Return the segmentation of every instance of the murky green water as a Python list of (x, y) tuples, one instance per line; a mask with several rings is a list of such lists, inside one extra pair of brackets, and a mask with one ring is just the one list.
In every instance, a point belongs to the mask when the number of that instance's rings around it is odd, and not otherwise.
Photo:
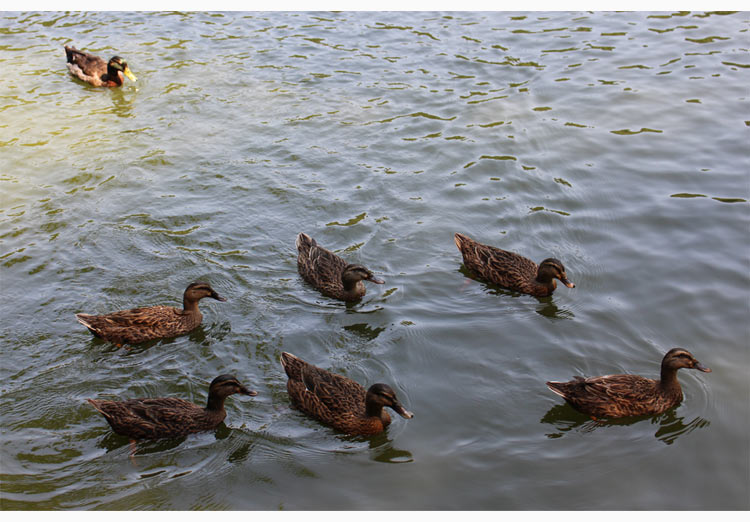
[[(748, 509), (750, 480), (750, 326), (750, 148), (750, 14), (740, 13), (3, 13), (0, 17), (0, 255), (2, 367), (2, 509)], [(398, 417), (386, 434), (369, 439), (342, 436), (289, 408), (279, 352), (288, 351), (366, 383), (389, 382), (416, 417), (408, 422)], [(655, 378), (663, 352), (676, 345), (687, 348), (714, 373), (681, 372), (685, 402), (663, 416), (600, 425), (577, 413), (546, 389), (544, 381), (628, 371)], [(128, 457), (128, 440), (115, 435), (85, 398), (176, 395), (203, 403), (209, 380), (230, 371), (260, 395), (229, 399), (227, 424), (214, 433), (140, 444), (135, 464)], [(205, 278), (229, 301), (203, 303), (204, 324), (188, 336), (126, 350), (96, 340), (73, 319), (76, 312), (101, 313), (139, 305), (178, 304), (186, 284)], [(533, 258), (559, 257), (577, 286), (540, 301), (467, 279), (451, 236), (457, 231)], [(363, 302), (350, 307), (320, 296), (297, 276), (294, 240), (299, 231), (375, 271), (387, 284), (370, 288)], [(116, 90), (93, 89), (71, 78), (65, 66), (64, 44), (127, 60), (139, 80)]]

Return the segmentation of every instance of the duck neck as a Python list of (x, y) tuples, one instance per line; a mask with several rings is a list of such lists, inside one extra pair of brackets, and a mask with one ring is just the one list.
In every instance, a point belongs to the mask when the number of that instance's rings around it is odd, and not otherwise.
[(661, 372), (661, 376), (659, 386), (664, 393), (667, 393), (681, 396), (681, 387), (677, 378), (677, 373), (678, 369), (662, 365)]
[(365, 293), (364, 283), (360, 280), (348, 280), (342, 277), (342, 281), (344, 292), (349, 299), (353, 299), (357, 298), (361, 296)]
[(380, 418), (382, 417), (383, 405), (378, 403), (374, 401), (366, 401), (366, 417), (375, 417)]
[(208, 399), (206, 410), (210, 412), (224, 412), (224, 407), (225, 397), (210, 393)]
[(556, 285), (554, 278), (552, 274), (545, 270), (539, 270), (535, 279), (536, 282), (541, 285), (548, 288), (554, 289)]
[(200, 315), (200, 310), (199, 312), (198, 306), (199, 300), (190, 300), (185, 296), (183, 299), (183, 312), (186, 314), (196, 315)]
[(554, 279), (550, 277), (545, 277), (538, 275), (535, 281), (537, 290), (534, 295), (541, 296), (546, 296), (552, 294), (556, 288), (556, 283)]
[(110, 66), (108, 66), (107, 71), (107, 80), (118, 86), (122, 85), (124, 81), (124, 78), (121, 72), (117, 70)]

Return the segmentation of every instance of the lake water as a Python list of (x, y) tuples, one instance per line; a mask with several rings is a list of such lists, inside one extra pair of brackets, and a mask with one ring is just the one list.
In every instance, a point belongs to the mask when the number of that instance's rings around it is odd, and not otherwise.
[[(483, 509), (750, 509), (750, 138), (750, 13), (433, 12), (256, 13), (5, 13), (0, 13), (0, 210), (2, 509)], [(279, 358), (283, 350), (367, 384), (388, 382), (414, 416), (371, 438), (343, 436), (290, 408)], [(685, 399), (678, 408), (659, 416), (598, 423), (578, 413), (547, 389), (544, 381), (617, 372), (657, 377), (662, 355), (674, 345), (686, 348), (714, 373), (679, 372)], [(128, 439), (114, 434), (85, 398), (178, 396), (203, 404), (210, 380), (231, 372), (259, 395), (230, 397), (226, 422), (216, 431), (174, 440), (139, 443), (135, 461), (128, 458)], [(92, 337), (73, 316), (155, 304), (179, 305), (187, 283), (206, 279), (228, 302), (203, 301), (204, 322), (190, 335), (122, 350)], [(561, 259), (576, 289), (561, 288), (544, 300), (518, 294), (469, 278), (452, 238), (455, 231), (529, 257)], [(295, 238), (302, 230), (338, 254), (371, 268), (387, 284), (370, 286), (362, 302), (349, 306), (322, 296), (297, 276)], [(139, 78), (119, 89), (96, 89), (73, 79), (65, 67), (65, 43), (104, 56), (121, 55)]]

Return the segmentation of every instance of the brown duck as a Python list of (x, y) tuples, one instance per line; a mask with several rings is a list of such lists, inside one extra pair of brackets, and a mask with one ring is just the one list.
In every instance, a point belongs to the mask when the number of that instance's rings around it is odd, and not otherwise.
[(72, 47), (64, 46), (70, 73), (74, 76), (85, 82), (97, 87), (103, 86), (108, 87), (115, 87), (123, 85), (124, 79), (123, 75), (135, 82), (137, 78), (130, 70), (127, 63), (123, 59), (118, 56), (114, 56), (107, 62), (98, 56), (80, 51)]
[(281, 363), (288, 377), (287, 390), (293, 406), (310, 416), (344, 433), (355, 435), (372, 435), (382, 432), (391, 422), (390, 415), (383, 409), (386, 405), (406, 419), (412, 418), (413, 414), (405, 409), (397, 399), (395, 393), (388, 385), (380, 383), (374, 384), (367, 390), (353, 380), (312, 365), (284, 351), (281, 355)]
[(363, 281), (365, 280), (382, 285), (384, 281), (375, 277), (371, 271), (361, 265), (348, 263), (340, 257), (328, 250), (317, 245), (316, 241), (304, 233), (297, 235), (296, 244), (298, 251), (298, 270), (303, 279), (316, 288), (323, 294), (329, 297), (346, 301), (355, 301), (360, 299), (365, 295), (366, 291)]
[(469, 269), (487, 281), (515, 291), (539, 297), (545, 297), (551, 295), (557, 287), (554, 279), (559, 279), (566, 287), (575, 288), (575, 284), (568, 280), (563, 264), (558, 259), (550, 258), (543, 260), (539, 266), (529, 259), (518, 254), (480, 243), (460, 233), (455, 233), (454, 240), (463, 257), (464, 265)]
[(207, 406), (203, 408), (191, 402), (178, 398), (154, 398), (132, 399), (124, 401), (112, 401), (87, 399), (92, 406), (103, 415), (115, 433), (126, 436), (132, 440), (169, 438), (178, 437), (193, 433), (215, 429), (226, 417), (224, 406), (226, 397), (238, 393), (254, 397), (258, 392), (249, 390), (239, 382), (234, 376), (225, 374), (217, 377), (210, 384)]
[(194, 282), (187, 287), (183, 296), (183, 310), (166, 306), (156, 306), (131, 309), (98, 316), (80, 313), (76, 315), (77, 320), (86, 327), (96, 336), (120, 346), (124, 344), (136, 344), (159, 338), (173, 337), (185, 334), (197, 327), (202, 322), (202, 315), (198, 307), (198, 302), (205, 297), (210, 297), (219, 301), (227, 301), (220, 296), (205, 282)]
[(631, 374), (610, 375), (586, 378), (577, 376), (570, 382), (546, 382), (547, 386), (555, 393), (562, 397), (578, 410), (595, 417), (623, 417), (659, 414), (679, 404), (683, 397), (677, 374), (680, 368), (696, 369), (702, 372), (711, 372), (711, 368), (706, 368), (698, 362), (690, 352), (681, 348), (674, 348), (666, 353), (661, 364), (661, 380), (654, 380)]

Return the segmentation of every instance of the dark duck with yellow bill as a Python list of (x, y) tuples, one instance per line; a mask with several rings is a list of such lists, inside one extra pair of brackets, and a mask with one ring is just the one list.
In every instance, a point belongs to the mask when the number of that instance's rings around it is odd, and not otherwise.
[(114, 56), (107, 62), (98, 56), (80, 51), (72, 47), (65, 46), (68, 69), (72, 75), (85, 82), (97, 87), (103, 86), (108, 87), (115, 87), (122, 86), (124, 81), (124, 76), (128, 77), (131, 81), (135, 82), (137, 78), (130, 70), (127, 62), (118, 56)]

